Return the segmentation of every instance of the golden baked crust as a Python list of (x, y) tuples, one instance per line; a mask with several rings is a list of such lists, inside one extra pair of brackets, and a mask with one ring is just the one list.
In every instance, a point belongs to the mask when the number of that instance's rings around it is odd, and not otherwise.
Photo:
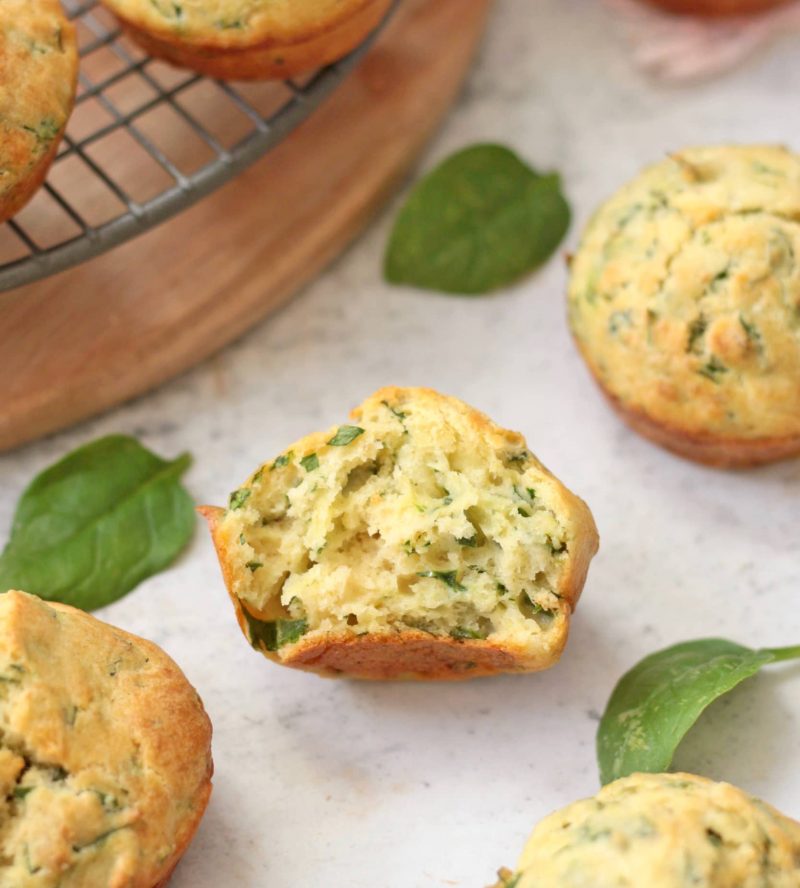
[(566, 642), (570, 619), (599, 542), (590, 510), (531, 455), (521, 435), (501, 429), (482, 414), (459, 401), (426, 389), (384, 388), (350, 414), (354, 424), (307, 436), (258, 471), (231, 498), (229, 509), (204, 508), (239, 624), (251, 644), (275, 662), (323, 674), (370, 678), (460, 679), (505, 672), (540, 670), (555, 664)]
[(638, 431), (684, 457), (719, 466), (746, 466), (800, 454), (800, 157), (780, 147), (723, 146), (686, 150), (644, 171), (609, 200), (591, 219), (572, 264), (568, 299), (570, 325), (580, 350), (595, 378), (623, 417)]
[(196, 693), (174, 662), (157, 646), (99, 621), (83, 612), (61, 604), (47, 604), (25, 593), (11, 591), (0, 596), (0, 776), (2, 801), (0, 809), (0, 884), (22, 888), (152, 888), (164, 885), (192, 838), (207, 805), (211, 789), (210, 724)]
[(20, 210), (42, 183), (56, 153), (74, 102), (77, 78), (78, 60), (74, 28), (66, 19), (57, 0), (4, 0), (0, 7), (0, 221), (4, 221)]
[(670, 774), (636, 774), (605, 786), (595, 797), (574, 803), (542, 820), (531, 835), (514, 874), (503, 871), (497, 888), (625, 888), (636, 885), (652, 888), (798, 888), (800, 884), (800, 825), (732, 785), (688, 774)]
[(660, 7), (674, 13), (695, 15), (718, 16), (743, 15), (757, 13), (785, 4), (790, 0), (646, 0), (652, 5)]
[(114, 12), (128, 31), (150, 54), (214, 77), (226, 79), (281, 79), (316, 69), (341, 57), (356, 47), (379, 24), (391, 5), (391, 0), (284, 0), (278, 3), (267, 0), (116, 0), (102, 0)]

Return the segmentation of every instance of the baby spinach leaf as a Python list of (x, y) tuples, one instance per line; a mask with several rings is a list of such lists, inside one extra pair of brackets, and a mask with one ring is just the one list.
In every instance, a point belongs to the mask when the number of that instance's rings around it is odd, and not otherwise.
[(675, 751), (683, 738), (707, 706), (770, 663), (800, 657), (800, 647), (754, 650), (723, 639), (701, 639), (675, 645), (647, 656), (623, 676), (613, 691), (598, 728), (597, 751), (602, 784), (636, 772), (664, 772), (670, 765)]
[(187, 453), (170, 462), (160, 458), (129, 437), (115, 434), (82, 446), (37, 476), (23, 494), (16, 511), (9, 541), (0, 558), (0, 591), (15, 588), (89, 610), (109, 604), (127, 593), (143, 580), (167, 567), (190, 541), (195, 525), (193, 502), (179, 480), (192, 461)]
[(385, 256), (385, 276), (389, 283), (410, 285), (450, 293), (472, 295), (486, 293), (513, 282), (542, 264), (551, 256), (567, 232), (570, 222), (570, 209), (562, 193), (559, 175), (536, 173), (508, 148), (494, 144), (481, 144), (464, 149), (448, 158), (418, 183), (397, 217)]

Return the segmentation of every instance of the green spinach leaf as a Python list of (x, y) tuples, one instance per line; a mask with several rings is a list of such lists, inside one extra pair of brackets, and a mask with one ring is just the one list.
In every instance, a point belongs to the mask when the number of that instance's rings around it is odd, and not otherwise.
[(283, 619), (264, 621), (252, 616), (245, 608), (243, 611), (247, 625), (250, 643), (257, 650), (263, 646), (267, 651), (274, 652), (287, 644), (292, 644), (298, 641), (308, 630), (308, 623), (304, 620), (289, 620)]
[(513, 282), (542, 264), (550, 257), (565, 236), (570, 224), (570, 209), (562, 193), (560, 179), (556, 174), (541, 175), (533, 170), (508, 148), (494, 144), (481, 144), (460, 151), (443, 162), (417, 184), (397, 217), (385, 256), (385, 276), (389, 283), (410, 285), (449, 293), (472, 295), (486, 293)]
[(458, 576), (457, 571), (446, 571), (426, 570), (428, 571), (418, 572), (417, 576), (424, 578), (438, 579), (445, 583), (453, 590), (461, 592), (467, 591), (466, 587), (461, 584), (458, 580)]
[(364, 433), (364, 429), (356, 426), (347, 425), (339, 427), (335, 435), (326, 443), (331, 446), (344, 446), (348, 445), (358, 437)]
[(304, 468), (306, 472), (311, 472), (319, 468), (319, 460), (316, 453), (312, 453), (300, 459), (300, 465)]
[(102, 438), (77, 449), (38, 475), (24, 492), (17, 508), (9, 541), (0, 558), (0, 592), (15, 587), (49, 600), (59, 601), (89, 610), (106, 605), (125, 595), (141, 581), (167, 567), (188, 543), (196, 526), (193, 502), (179, 480), (192, 461), (187, 453), (171, 461), (161, 459), (132, 438), (118, 435)]
[(623, 676), (613, 691), (598, 728), (597, 751), (602, 784), (636, 772), (663, 772), (669, 767), (676, 749), (685, 735), (710, 704), (770, 663), (800, 657), (800, 647), (754, 650), (723, 639), (701, 639), (675, 645), (647, 656)]

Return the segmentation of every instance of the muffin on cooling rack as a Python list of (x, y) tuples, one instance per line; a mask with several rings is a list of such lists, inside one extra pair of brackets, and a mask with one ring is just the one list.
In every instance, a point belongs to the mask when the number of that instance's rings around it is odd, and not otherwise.
[(276, 3), (271, 0), (103, 0), (104, 4), (115, 14), (132, 37), (151, 55), (210, 76), (226, 79), (282, 79), (315, 69), (332, 62), (354, 49), (379, 23), (391, 5), (391, 0), (298, 0)]
[(58, 0), (4, 0), (0, 5), (0, 221), (5, 221), (21, 209), (42, 183), (55, 156), (75, 99), (78, 59), (74, 28), (65, 18)]
[(33, 596), (13, 591), (0, 595), (0, 827), (3, 839), (0, 884), (17, 888), (156, 888), (164, 885), (193, 836), (206, 807), (211, 788), (210, 725), (199, 698), (174, 662), (153, 644), (104, 624), (83, 612), (60, 604), (47, 604)]
[(651, 5), (658, 6), (671, 12), (682, 14), (709, 16), (719, 16), (742, 15), (759, 13), (790, 2), (790, 0), (647, 0)]
[(542, 820), (532, 833), (515, 873), (503, 871), (496, 888), (618, 888), (636, 885), (651, 888), (796, 888), (800, 883), (800, 825), (736, 787), (688, 774), (636, 774), (607, 785), (595, 797), (574, 803)]
[(485, 416), (457, 400), (426, 389), (387, 388), (377, 392), (351, 414), (352, 423), (310, 435), (261, 468), (231, 496), (228, 509), (206, 509), (224, 575), (243, 632), (254, 647), (278, 663), (324, 674), (371, 678), (450, 679), (547, 668), (556, 662), (566, 642), (570, 619), (598, 543), (591, 512), (531, 455), (522, 436), (498, 427)]
[(719, 466), (748, 466), (800, 454), (800, 157), (781, 147), (723, 146), (685, 150), (649, 168), (613, 196), (591, 219), (572, 264), (568, 298), (570, 324), (583, 357), (613, 406), (640, 433), (684, 457)]

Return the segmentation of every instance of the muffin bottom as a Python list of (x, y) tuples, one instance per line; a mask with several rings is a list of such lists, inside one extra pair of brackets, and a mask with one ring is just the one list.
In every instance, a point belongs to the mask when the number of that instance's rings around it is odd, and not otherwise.
[(610, 406), (631, 428), (642, 436), (675, 454), (689, 460), (713, 467), (733, 469), (753, 467), (791, 458), (800, 455), (800, 436), (749, 438), (726, 437), (709, 433), (688, 431), (679, 427), (656, 421), (642, 410), (627, 406), (605, 386), (580, 345), (579, 349), (594, 379)]
[(129, 35), (149, 54), (179, 67), (191, 69), (205, 75), (224, 80), (256, 80), (283, 79), (318, 69), (339, 59), (357, 47), (380, 23), (391, 5), (391, 0), (373, 0), (354, 15), (330, 29), (313, 35), (306, 40), (284, 45), (265, 42), (244, 48), (221, 47), (210, 44), (193, 44), (165, 39), (155, 35), (121, 18), (121, 23)]
[(342, 677), (367, 680), (455, 681), (507, 673), (540, 671), (555, 666), (567, 641), (568, 621), (552, 649), (543, 652), (534, 660), (525, 650), (483, 640), (460, 641), (447, 637), (432, 636), (420, 630), (407, 630), (393, 634), (362, 636), (332, 634), (300, 643), (280, 661), (281, 665), (313, 672), (324, 677)]

